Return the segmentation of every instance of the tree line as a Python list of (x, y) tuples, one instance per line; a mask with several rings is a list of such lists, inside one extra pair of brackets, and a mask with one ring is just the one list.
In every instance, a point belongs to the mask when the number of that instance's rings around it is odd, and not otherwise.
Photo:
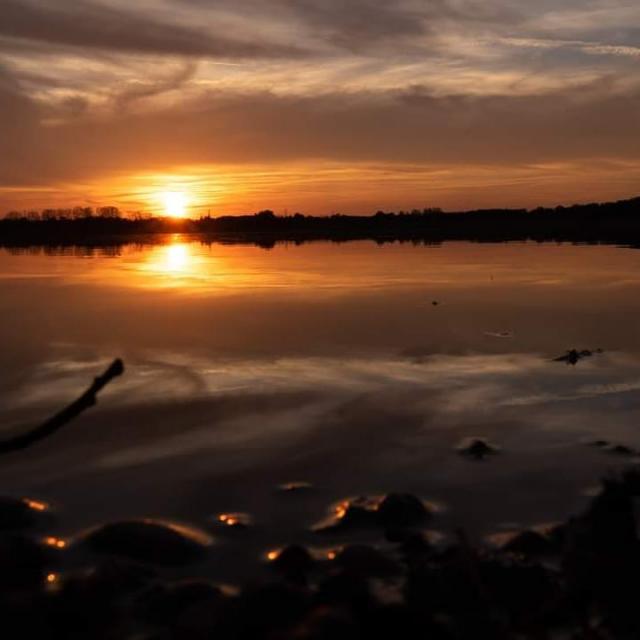
[(12, 210), (6, 213), (4, 217), (8, 220), (25, 220), (38, 221), (61, 220), (79, 220), (92, 218), (113, 219), (127, 217), (133, 219), (140, 219), (151, 218), (150, 214), (140, 212), (136, 212), (124, 214), (119, 207), (111, 205), (94, 207), (80, 206), (61, 208), (52, 208), (21, 210)]

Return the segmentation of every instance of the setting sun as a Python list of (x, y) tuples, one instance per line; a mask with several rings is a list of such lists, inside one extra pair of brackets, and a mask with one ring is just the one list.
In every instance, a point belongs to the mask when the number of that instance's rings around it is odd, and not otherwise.
[(184, 192), (176, 191), (168, 191), (161, 194), (165, 212), (168, 217), (182, 218), (186, 216), (187, 200), (186, 194)]

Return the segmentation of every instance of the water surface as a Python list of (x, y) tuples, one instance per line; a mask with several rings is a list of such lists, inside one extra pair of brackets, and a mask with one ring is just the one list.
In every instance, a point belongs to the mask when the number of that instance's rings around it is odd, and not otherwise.
[[(445, 531), (459, 525), (478, 538), (501, 527), (554, 521), (580, 508), (599, 476), (630, 461), (584, 444), (598, 438), (639, 448), (640, 332), (640, 250), (608, 246), (448, 243), (441, 246), (375, 242), (279, 244), (270, 249), (249, 245), (209, 243), (175, 235), (155, 245), (130, 245), (109, 250), (0, 250), (1, 363), (0, 378), (0, 424), (6, 433), (37, 422), (75, 397), (114, 356), (123, 357), (128, 371), (102, 394), (98, 405), (56, 436), (30, 450), (3, 458), (0, 475), (3, 493), (47, 500), (58, 512), (54, 532), (66, 536), (103, 521), (140, 516), (167, 518), (208, 528), (214, 515), (226, 511), (251, 512), (257, 525), (241, 539), (224, 539), (213, 556), (216, 574), (231, 580), (251, 573), (264, 550), (294, 540), (308, 543), (316, 539), (308, 530), (330, 503), (346, 496), (407, 490), (444, 507), (433, 526)], [(471, 462), (455, 453), (457, 442), (468, 436), (486, 436), (502, 448), (502, 454), (484, 462)], [(551, 360), (571, 348), (605, 350), (572, 366)], [(296, 480), (311, 482), (316, 489), (300, 496), (281, 495), (275, 485)]]

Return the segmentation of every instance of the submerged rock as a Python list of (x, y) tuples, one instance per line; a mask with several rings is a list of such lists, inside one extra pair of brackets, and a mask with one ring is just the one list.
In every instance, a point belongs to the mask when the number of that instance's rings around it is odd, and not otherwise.
[(420, 524), (428, 520), (432, 515), (423, 502), (414, 495), (405, 493), (403, 494), (392, 493), (387, 495), (377, 507), (377, 517), (380, 524), (386, 527), (405, 527)]
[(482, 438), (465, 438), (457, 447), (458, 454), (478, 460), (482, 460), (486, 457), (499, 453), (501, 449)]
[(353, 575), (370, 578), (377, 577), (386, 577), (398, 574), (400, 570), (398, 565), (385, 554), (372, 547), (364, 545), (349, 545), (342, 550), (337, 556), (335, 562), (346, 572)]
[(377, 509), (378, 499), (365, 497), (358, 497), (344, 500), (331, 507), (330, 515), (315, 526), (314, 530), (320, 533), (340, 532), (355, 529), (377, 526), (377, 522), (376, 507)]
[(605, 448), (611, 446), (609, 442), (605, 440), (597, 440), (586, 443), (590, 446), (600, 448)]
[(272, 568), (282, 576), (288, 579), (303, 580), (309, 572), (313, 569), (315, 562), (310, 552), (304, 547), (300, 545), (291, 545), (279, 551), (271, 552), (268, 555)]
[(539, 532), (530, 530), (526, 530), (517, 534), (502, 547), (502, 550), (512, 553), (520, 554), (526, 556), (547, 555), (553, 553), (555, 549), (554, 545), (550, 539), (545, 535)]
[(125, 557), (152, 564), (168, 566), (188, 564), (201, 558), (212, 541), (208, 535), (201, 531), (173, 523), (148, 520), (133, 520), (106, 524), (88, 533), (85, 538), (85, 543), (95, 552)]
[(34, 541), (26, 536), (14, 534), (2, 534), (0, 538), (0, 593), (11, 590), (44, 586), (47, 573), (46, 567), (50, 564), (52, 557), (51, 551), (45, 546)]
[(330, 516), (318, 524), (313, 528), (318, 532), (338, 532), (361, 528), (374, 527), (382, 527), (390, 529), (399, 529), (415, 526), (427, 521), (431, 518), (431, 512), (421, 500), (411, 494), (400, 494), (392, 493), (382, 497), (364, 497), (352, 498), (342, 501), (332, 507)]
[(553, 362), (564, 362), (568, 365), (572, 365), (574, 366), (581, 360), (585, 358), (593, 356), (593, 355), (603, 353), (602, 349), (590, 350), (580, 350), (573, 349), (567, 350), (564, 355), (552, 359)]
[(608, 452), (619, 455), (628, 456), (635, 455), (637, 452), (633, 449), (625, 445), (621, 445), (619, 444), (607, 449)]
[(251, 516), (246, 513), (234, 512), (236, 513), (223, 513), (216, 516), (216, 523), (220, 529), (221, 528), (235, 530), (243, 530), (249, 528), (252, 524), (253, 521)]
[(49, 507), (45, 503), (30, 499), (24, 498), (0, 497), (0, 531), (6, 531), (26, 529), (35, 526), (43, 513), (47, 511)]
[(207, 581), (190, 579), (166, 585), (159, 585), (145, 593), (138, 600), (137, 604), (144, 618), (156, 624), (168, 625), (174, 628), (178, 627), (184, 633), (188, 629), (190, 634), (183, 637), (194, 637), (192, 634), (210, 629), (215, 622), (220, 611), (226, 603), (227, 597), (219, 587)]
[(293, 481), (291, 482), (284, 483), (277, 485), (277, 491), (285, 493), (294, 493), (307, 491), (313, 488), (313, 486), (311, 483), (303, 481)]

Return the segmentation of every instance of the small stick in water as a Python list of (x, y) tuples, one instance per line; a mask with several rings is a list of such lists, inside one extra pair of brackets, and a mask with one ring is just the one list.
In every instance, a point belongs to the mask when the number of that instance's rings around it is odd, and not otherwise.
[(107, 384), (124, 372), (124, 365), (121, 359), (115, 359), (103, 374), (95, 378), (90, 387), (76, 400), (45, 422), (28, 432), (5, 440), (0, 440), (0, 455), (24, 449), (53, 434), (82, 413), (96, 404), (97, 400), (96, 396)]

